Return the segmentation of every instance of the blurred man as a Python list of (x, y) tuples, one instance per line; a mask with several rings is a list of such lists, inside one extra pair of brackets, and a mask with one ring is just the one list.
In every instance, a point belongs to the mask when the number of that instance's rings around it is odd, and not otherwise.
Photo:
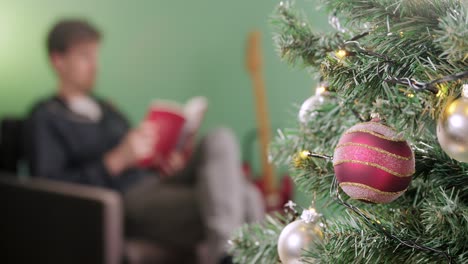
[(33, 109), (28, 122), (28, 156), (32, 175), (52, 179), (113, 189), (123, 194), (128, 235), (151, 240), (168, 247), (184, 249), (194, 248), (202, 240), (208, 245), (211, 259), (205, 259), (203, 263), (216, 263), (225, 253), (225, 245), (232, 231), (248, 220), (261, 219), (263, 211), (259, 196), (255, 189), (245, 181), (240, 170), (239, 149), (232, 133), (226, 129), (219, 129), (210, 133), (201, 140), (190, 161), (166, 179), (160, 180), (155, 172), (139, 168), (138, 162), (152, 153), (157, 138), (153, 132), (155, 127), (145, 122), (134, 128), (130, 128), (126, 118), (111, 105), (92, 94), (97, 74), (100, 33), (87, 22), (78, 20), (65, 20), (56, 24), (47, 37), (47, 49), (51, 65), (57, 77), (57, 88), (55, 94), (37, 104)]

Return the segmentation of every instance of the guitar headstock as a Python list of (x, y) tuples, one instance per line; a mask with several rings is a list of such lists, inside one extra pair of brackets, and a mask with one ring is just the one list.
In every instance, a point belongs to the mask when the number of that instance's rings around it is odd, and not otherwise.
[(261, 70), (262, 65), (261, 50), (261, 33), (258, 31), (251, 31), (248, 37), (246, 53), (246, 66), (248, 70), (252, 75), (255, 74), (259, 73)]

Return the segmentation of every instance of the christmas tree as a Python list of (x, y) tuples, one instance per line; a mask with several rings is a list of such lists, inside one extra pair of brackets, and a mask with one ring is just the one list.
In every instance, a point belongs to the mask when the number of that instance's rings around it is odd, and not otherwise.
[(296, 9), (292, 2), (281, 2), (275, 11), (272, 20), (276, 33), (274, 40), (282, 60), (311, 72), (312, 77), (321, 81), (316, 93), (301, 106), (297, 127), (280, 130), (270, 149), (273, 159), (278, 165), (289, 164), (296, 185), (311, 197), (314, 208), (305, 211), (300, 219), (292, 202), (287, 205), (287, 214), (271, 214), (261, 223), (245, 226), (230, 240), (232, 253), (236, 262), (241, 263), (468, 263), (468, 85), (464, 84), (468, 76), (468, 8), (466, 2), (457, 0), (323, 0), (323, 8), (330, 14), (329, 21), (334, 28), (332, 33), (318, 33), (313, 31), (304, 14)]

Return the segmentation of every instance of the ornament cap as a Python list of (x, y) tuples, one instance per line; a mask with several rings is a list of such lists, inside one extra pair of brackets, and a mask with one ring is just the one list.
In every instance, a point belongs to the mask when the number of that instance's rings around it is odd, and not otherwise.
[(315, 208), (308, 208), (310, 209), (305, 209), (302, 213), (301, 218), (304, 222), (308, 224), (316, 221), (317, 218), (321, 216), (322, 215), (316, 212)]
[(315, 95), (322, 95), (326, 96), (329, 95), (328, 90), (329, 85), (328, 82), (324, 81), (321, 81), (318, 86), (315, 90)]
[(380, 122), (381, 120), (380, 114), (378, 113), (371, 113), (371, 121), (374, 122)]
[(463, 97), (468, 99), (468, 84), (463, 84), (462, 89), (462, 95)]
[(284, 208), (287, 208), (295, 212), (296, 212), (296, 211), (295, 207), (298, 205), (291, 200), (289, 200), (284, 206)]

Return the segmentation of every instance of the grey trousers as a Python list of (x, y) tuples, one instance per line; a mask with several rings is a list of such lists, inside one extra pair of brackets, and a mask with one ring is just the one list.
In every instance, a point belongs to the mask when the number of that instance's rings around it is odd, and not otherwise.
[(264, 217), (264, 208), (260, 194), (256, 188), (245, 179), (241, 170), (239, 146), (231, 131), (224, 128), (220, 128), (211, 132), (203, 138), (194, 153), (191, 160), (184, 170), (166, 179), (148, 178), (129, 190), (124, 198), (126, 217), (126, 225), (129, 233), (171, 247), (184, 249), (193, 248), (201, 242), (207, 246), (210, 258), (203, 263), (214, 263), (226, 250), (227, 242), (233, 231), (245, 223), (260, 220)]

